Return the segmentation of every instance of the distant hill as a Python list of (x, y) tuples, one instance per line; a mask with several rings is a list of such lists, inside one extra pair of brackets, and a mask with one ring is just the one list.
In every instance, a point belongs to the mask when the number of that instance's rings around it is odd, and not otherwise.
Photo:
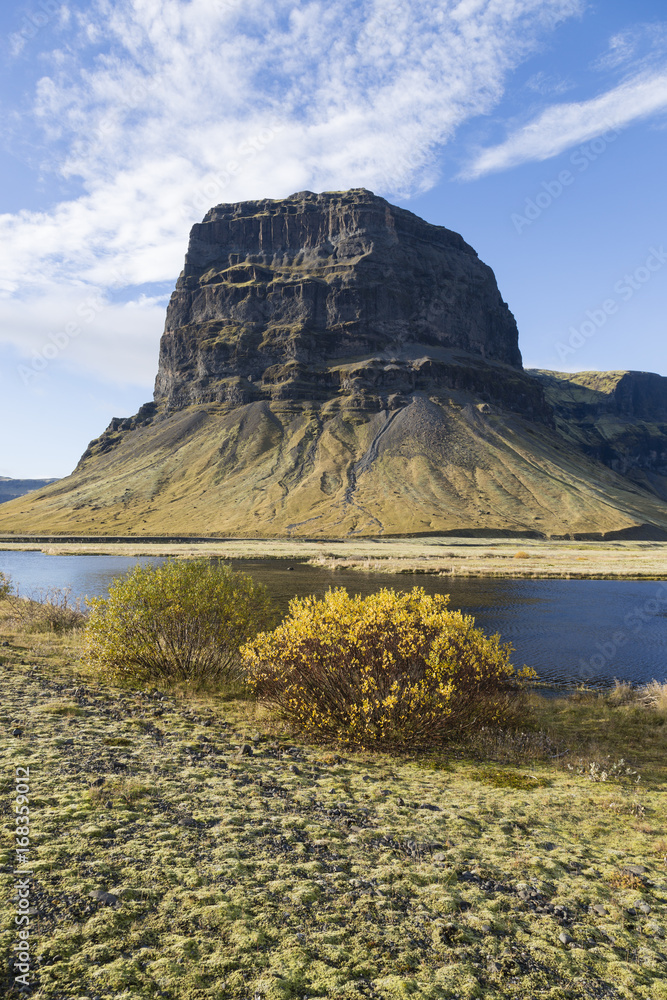
[(72, 475), (0, 510), (1, 532), (335, 537), (440, 533), (599, 537), (667, 538), (667, 378), (642, 372), (564, 373), (523, 370), (515, 319), (499, 293), (493, 272), (458, 234), (426, 222), (363, 189), (217, 206), (192, 230), (186, 260), (168, 308), (153, 399), (130, 418), (116, 419), (90, 444)]
[(24, 495), (28, 493), (42, 488), (58, 481), (57, 479), (33, 479), (25, 480), (0, 477), (0, 503), (4, 503)]

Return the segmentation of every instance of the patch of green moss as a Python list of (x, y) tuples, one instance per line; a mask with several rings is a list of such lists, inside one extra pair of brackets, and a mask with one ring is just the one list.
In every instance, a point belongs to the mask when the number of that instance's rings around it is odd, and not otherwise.
[(543, 775), (527, 774), (512, 770), (487, 767), (469, 772), (469, 776), (472, 780), (479, 781), (497, 788), (508, 788), (518, 790), (530, 790), (543, 787), (550, 787), (552, 783), (551, 779)]

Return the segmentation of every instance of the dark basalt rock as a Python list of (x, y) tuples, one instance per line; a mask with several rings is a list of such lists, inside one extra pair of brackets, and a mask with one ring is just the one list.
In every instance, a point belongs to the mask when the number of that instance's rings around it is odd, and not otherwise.
[[(154, 397), (133, 417), (117, 418), (89, 446), (72, 476), (0, 508), (0, 527), (9, 532), (159, 537), (335, 537), (452, 534), (466, 537), (519, 535), (560, 538), (667, 538), (667, 378), (639, 372), (540, 372), (523, 370), (515, 321), (500, 294), (492, 271), (457, 233), (428, 223), (364, 189), (216, 206), (192, 229), (186, 260), (167, 311)], [(212, 749), (202, 742), (187, 752), (198, 758)], [(238, 756), (254, 752), (248, 743)]]
[(545, 389), (546, 399), (554, 415), (554, 424), (563, 435), (570, 438), (583, 452), (623, 476), (629, 478), (663, 500), (667, 499), (667, 378), (653, 373), (635, 371), (585, 372), (570, 375), (550, 372), (531, 372)]
[[(192, 229), (185, 265), (169, 304), (155, 388), (155, 401), (176, 408), (203, 402), (228, 402), (235, 405), (264, 398), (321, 399), (342, 390), (379, 391), (385, 395), (466, 380), (449, 354), (454, 351), (521, 369), (516, 322), (500, 295), (493, 272), (458, 234), (428, 223), (363, 189), (339, 193), (300, 193), (284, 199), (216, 206)], [(341, 367), (357, 358), (360, 362), (346, 370)]]

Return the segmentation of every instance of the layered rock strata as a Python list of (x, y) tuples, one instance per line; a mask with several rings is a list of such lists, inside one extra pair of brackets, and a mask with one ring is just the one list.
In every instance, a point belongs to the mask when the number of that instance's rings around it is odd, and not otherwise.
[(57, 533), (341, 537), (353, 535), (446, 534), (523, 534), (560, 537), (667, 537), (667, 378), (635, 372), (565, 374), (523, 371), (515, 321), (497, 288), (493, 273), (457, 233), (429, 224), (362, 189), (316, 195), (306, 191), (286, 199), (216, 206), (192, 232), (185, 265), (169, 304), (153, 400), (132, 417), (116, 420), (90, 444), (73, 475), (25, 498), (1, 506), (0, 531)]

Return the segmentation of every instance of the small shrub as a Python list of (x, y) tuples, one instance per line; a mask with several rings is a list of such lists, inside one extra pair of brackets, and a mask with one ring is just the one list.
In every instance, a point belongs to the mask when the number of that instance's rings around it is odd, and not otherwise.
[(447, 597), (426, 595), (423, 589), (415, 588), (408, 594), (385, 589), (366, 598), (350, 597), (344, 589), (330, 590), (322, 600), (311, 597), (291, 601), (288, 616), (273, 633), (263, 633), (242, 648), (251, 686), (259, 697), (278, 707), (304, 734), (361, 746), (423, 747), (436, 744), (456, 731), (477, 724), (496, 724), (507, 717), (525, 675), (516, 678), (510, 661), (511, 645), (501, 645), (498, 634), (487, 638), (470, 617), (446, 609)]
[(0, 571), (0, 600), (5, 600), (12, 594), (13, 588), (10, 577)]
[(612, 874), (607, 880), (608, 885), (612, 888), (631, 890), (641, 890), (645, 888), (644, 882), (637, 876), (629, 872), (619, 871)]
[(519, 551), (515, 553), (513, 558), (518, 559), (526, 559), (530, 558), (529, 554), (527, 552), (523, 551)]
[(636, 703), (639, 699), (639, 691), (629, 683), (615, 679), (614, 687), (607, 692), (607, 698), (610, 703), (615, 706), (619, 706)]
[(667, 682), (661, 684), (658, 680), (653, 680), (641, 689), (640, 694), (642, 701), (649, 707), (661, 713), (667, 713)]
[(30, 633), (49, 632), (61, 634), (81, 628), (87, 620), (87, 613), (83, 608), (81, 599), (72, 597), (71, 588), (36, 589), (28, 596), (22, 596), (18, 589), (9, 595), (10, 616), (19, 630)]
[(191, 686), (232, 684), (241, 680), (242, 672), (239, 645), (260, 630), (275, 622), (273, 608), (265, 588), (245, 575), (233, 572), (229, 566), (212, 564), (205, 559), (185, 562), (170, 561), (158, 566), (138, 566), (124, 578), (117, 579), (111, 587), (108, 599), (97, 598), (90, 601), (91, 610), (85, 636), (87, 655), (91, 664), (116, 680), (183, 682)]

